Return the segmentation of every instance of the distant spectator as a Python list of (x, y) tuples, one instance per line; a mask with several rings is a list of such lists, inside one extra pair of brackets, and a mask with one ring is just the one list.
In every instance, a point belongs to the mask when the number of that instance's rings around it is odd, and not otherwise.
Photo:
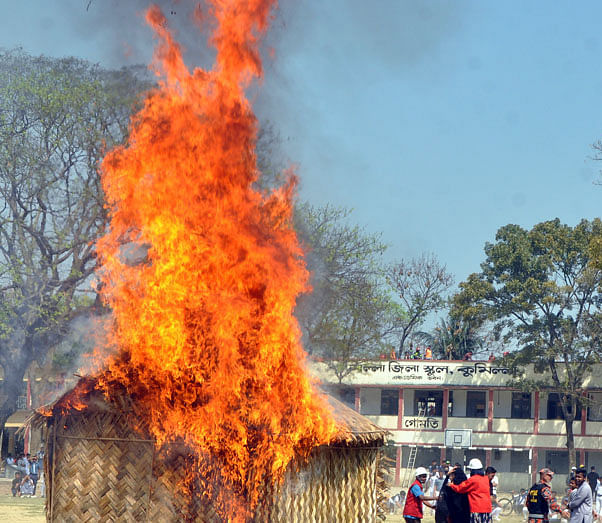
[(39, 478), (40, 470), (40, 465), (38, 461), (38, 457), (34, 456), (31, 460), (30, 465), (30, 472), (29, 476), (33, 482), (33, 495), (37, 494), (36, 493), (36, 489)]
[(12, 479), (11, 488), (12, 496), (15, 497), (19, 497), (20, 495), (20, 486), (22, 479), (22, 474), (19, 470), (15, 474), (13, 481)]
[(501, 506), (497, 500), (497, 498), (496, 494), (492, 494), (491, 497), (492, 509), (491, 516), (494, 521), (500, 521), (500, 515), (502, 511), (502, 507)]
[(428, 360), (432, 360), (433, 358), (432, 350), (430, 346), (427, 346), (425, 350), (425, 359)]
[(492, 466), (488, 466), (485, 471), (485, 473), (488, 477), (490, 482), (490, 493), (493, 497), (497, 495), (497, 489), (499, 482), (499, 480), (496, 474), (497, 470)]
[(599, 476), (596, 470), (595, 466), (591, 466), (590, 471), (587, 475), (587, 480), (590, 486), (592, 493), (594, 504), (596, 500), (596, 493)]
[(412, 355), (412, 359), (422, 359), (422, 355), (421, 354), (419, 346), (418, 348), (417, 346), (413, 354)]
[(34, 494), (34, 483), (32, 479), (31, 479), (29, 475), (25, 475), (25, 476), (21, 482), (20, 487), (20, 497), (32, 497)]
[(473, 351), (469, 351), (464, 355), (463, 360), (468, 361), (472, 360), (473, 353), (471, 352)]
[(496, 361), (494, 360), (496, 359), (494, 354), (492, 353), (490, 353), (488, 360), (490, 362)]

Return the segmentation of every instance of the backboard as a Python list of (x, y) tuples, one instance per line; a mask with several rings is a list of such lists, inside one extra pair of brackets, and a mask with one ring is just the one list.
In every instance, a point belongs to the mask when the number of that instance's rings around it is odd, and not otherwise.
[(444, 443), (446, 447), (467, 448), (472, 446), (472, 429), (445, 429)]

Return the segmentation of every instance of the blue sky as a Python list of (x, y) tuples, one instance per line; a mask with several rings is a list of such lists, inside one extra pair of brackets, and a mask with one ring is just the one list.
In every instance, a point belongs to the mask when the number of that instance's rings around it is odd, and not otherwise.
[[(353, 220), (373, 232), (382, 232), (391, 260), (433, 251), (460, 281), (479, 269), (485, 241), (493, 241), (497, 228), (511, 222), (527, 227), (557, 217), (569, 224), (599, 216), (602, 187), (593, 184), (602, 165), (591, 160), (591, 144), (602, 137), (602, 43), (600, 29), (602, 3), (545, 1), (517, 2), (381, 0), (373, 3), (357, 0), (283, 1), (267, 43), (276, 49), (275, 60), (265, 62), (266, 76), (256, 102), (259, 117), (270, 120), (280, 133), (287, 158), (296, 165), (301, 181), (301, 197), (317, 204), (332, 203), (354, 209)], [(31, 54), (74, 55), (110, 66), (149, 61), (153, 41), (139, 14), (146, 1), (93, 0), (87, 10), (88, 0), (33, 0), (1, 3), (3, 24), (0, 47), (21, 46)], [(163, 0), (170, 22), (179, 28), (191, 63), (206, 60), (203, 38), (187, 22), (188, 2)]]

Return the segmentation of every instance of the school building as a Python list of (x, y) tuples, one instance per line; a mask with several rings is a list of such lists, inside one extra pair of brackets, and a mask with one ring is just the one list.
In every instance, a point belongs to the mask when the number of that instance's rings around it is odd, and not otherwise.
[[(552, 390), (546, 391), (524, 392), (511, 387), (512, 378), (507, 369), (495, 362), (430, 360), (379, 360), (351, 362), (346, 370), (348, 374), (340, 381), (325, 362), (312, 362), (312, 370), (326, 389), (378, 425), (389, 430), (391, 434), (389, 450), (395, 460), (395, 482), (398, 486), (402, 479), (410, 474), (406, 469), (416, 453), (414, 466), (427, 466), (434, 460), (465, 464), (474, 457), (498, 469), (501, 491), (509, 491), (529, 487), (535, 479), (537, 471), (545, 466), (557, 472), (554, 483), (560, 491), (564, 487), (568, 470), (568, 453), (566, 449), (566, 431), (558, 394)], [(587, 399), (578, 410), (573, 428), (578, 463), (602, 469), (602, 365), (596, 365), (586, 379)]]

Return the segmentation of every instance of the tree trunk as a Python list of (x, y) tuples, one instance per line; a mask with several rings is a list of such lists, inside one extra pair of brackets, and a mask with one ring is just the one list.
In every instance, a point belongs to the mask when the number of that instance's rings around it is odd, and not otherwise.
[[(574, 445), (574, 441), (573, 424), (574, 419), (565, 419), (565, 424), (567, 436), (566, 445), (568, 452), (569, 463), (569, 467), (568, 474), (570, 474), (573, 466), (576, 466), (576, 453)], [(573, 416), (569, 416), (570, 418), (574, 418), (574, 414)]]

